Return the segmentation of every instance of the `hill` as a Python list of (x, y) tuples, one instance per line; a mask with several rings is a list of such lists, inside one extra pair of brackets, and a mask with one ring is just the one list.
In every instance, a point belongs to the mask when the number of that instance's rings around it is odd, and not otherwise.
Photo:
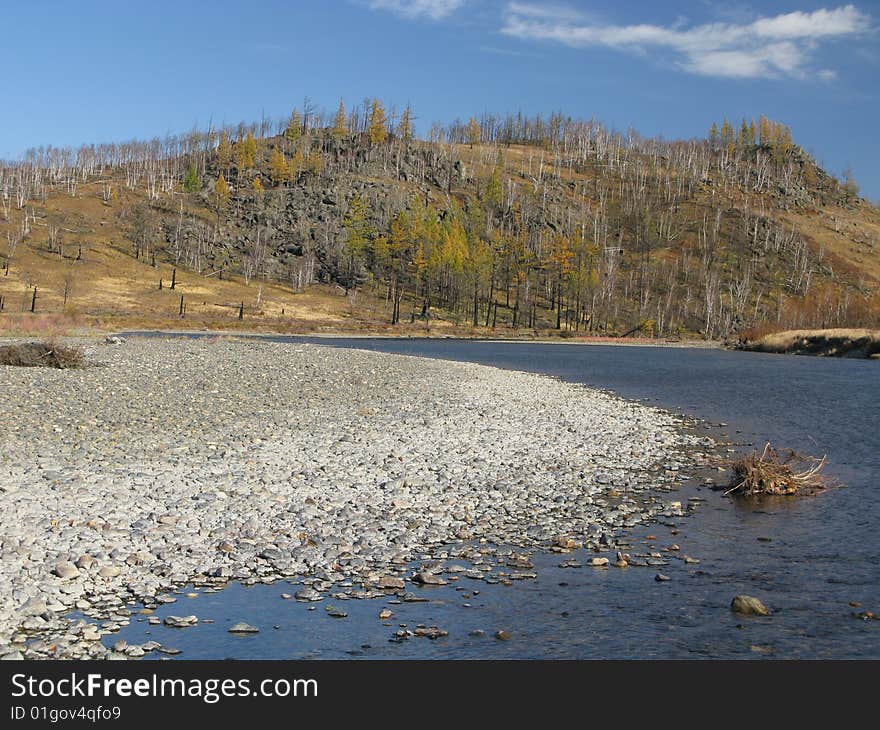
[(875, 326), (880, 318), (880, 211), (858, 196), (855, 184), (830, 177), (792, 138), (787, 127), (763, 118), (736, 129), (725, 121), (704, 139), (671, 142), (612, 132), (597, 122), (564, 118), (490, 117), (433, 128), (427, 141), (413, 137), (410, 109), (394, 120), (375, 99), (348, 116), (343, 108), (333, 117), (295, 110), (289, 121), (191, 133), (162, 140), (31, 151), (22, 161), (0, 165), (0, 290), (0, 328), (13, 329), (44, 320), (105, 326), (243, 327), (287, 331), (423, 331), (586, 334), (726, 338), (786, 329)]

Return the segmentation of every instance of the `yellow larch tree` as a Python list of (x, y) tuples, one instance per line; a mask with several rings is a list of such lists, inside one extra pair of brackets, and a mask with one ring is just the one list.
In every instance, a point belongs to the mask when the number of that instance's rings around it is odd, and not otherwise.
[(256, 163), (257, 143), (251, 131), (248, 131), (246, 138), (236, 146), (236, 161), (239, 171), (251, 169)]
[(471, 117), (466, 128), (466, 135), (468, 143), (471, 147), (480, 143), (482, 136), (482, 130), (480, 125), (474, 117)]
[(371, 145), (379, 145), (385, 142), (387, 138), (387, 122), (385, 109), (379, 99), (375, 98), (372, 100), (369, 127), (369, 138)]
[(224, 130), (220, 135), (217, 150), (218, 165), (221, 170), (228, 172), (232, 159), (232, 147), (227, 133)]
[(289, 171), (286, 157), (278, 147), (274, 147), (270, 155), (269, 165), (270, 176), (272, 181), (276, 186), (285, 183), (289, 178)]
[(348, 124), (345, 106), (343, 100), (340, 100), (339, 106), (336, 114), (332, 131), (332, 137), (338, 141), (344, 139), (348, 134)]

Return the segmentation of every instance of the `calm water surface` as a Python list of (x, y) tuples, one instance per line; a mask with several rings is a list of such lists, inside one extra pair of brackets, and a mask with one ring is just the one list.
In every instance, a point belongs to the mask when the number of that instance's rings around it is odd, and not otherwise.
[[(420, 589), (431, 602), (395, 605), (391, 627), (376, 618), (385, 600), (299, 604), (281, 599), (280, 592), (294, 592), (286, 582), (248, 588), (238, 585), (161, 608), (157, 615), (193, 613), (216, 622), (178, 631), (135, 621), (118, 635), (134, 643), (152, 638), (181, 649), (183, 658), (691, 658), (880, 658), (880, 622), (853, 618), (854, 610), (880, 611), (880, 417), (880, 363), (694, 349), (436, 340), (294, 339), (322, 344), (474, 362), (541, 373), (611, 391), (710, 422), (715, 438), (726, 438), (741, 451), (767, 442), (829, 457), (828, 472), (847, 485), (812, 498), (743, 504), (696, 485), (682, 487), (680, 498), (697, 495), (707, 500), (694, 516), (678, 521), (674, 537), (669, 526), (657, 525), (633, 529), (628, 536), (637, 552), (650, 533), (659, 548), (677, 542), (682, 553), (701, 559), (697, 566), (676, 561), (663, 570), (672, 580), (658, 584), (651, 569), (559, 569), (559, 555), (533, 555), (538, 578), (508, 587), (461, 579), (459, 586)], [(770, 618), (743, 618), (729, 612), (730, 599), (739, 592), (759, 596), (774, 612)], [(448, 639), (388, 641), (402, 623), (436, 625), (450, 631)], [(240, 638), (227, 633), (228, 625), (241, 619), (261, 627), (259, 635)], [(346, 620), (326, 616), (326, 603), (348, 611)], [(509, 642), (491, 638), (499, 628), (512, 633)]]

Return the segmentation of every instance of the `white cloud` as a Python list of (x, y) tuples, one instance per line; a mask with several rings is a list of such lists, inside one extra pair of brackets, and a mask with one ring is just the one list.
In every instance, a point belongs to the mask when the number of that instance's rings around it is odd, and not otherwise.
[[(574, 11), (556, 6), (546, 11), (539, 5), (514, 2), (508, 4), (502, 33), (516, 38), (556, 42), (574, 47), (598, 46), (633, 52), (665, 51), (671, 54), (676, 65), (689, 72), (702, 75), (746, 78), (763, 77), (802, 77), (807, 75), (809, 61), (822, 40), (850, 36), (871, 30), (871, 18), (852, 5), (809, 12), (794, 12), (755, 20), (749, 23), (715, 23), (686, 27), (679, 24), (670, 27), (648, 24), (617, 26), (590, 22)], [(820, 78), (829, 80), (833, 71), (819, 71)]]
[(387, 10), (406, 18), (427, 17), (434, 20), (438, 20), (448, 16), (464, 4), (467, 0), (368, 0), (368, 6), (375, 10)]
[(565, 6), (540, 3), (540, 4), (524, 2), (512, 2), (508, 4), (508, 12), (521, 17), (539, 18), (545, 20), (552, 19), (562, 21), (566, 20), (570, 21), (583, 20), (584, 16), (581, 12)]

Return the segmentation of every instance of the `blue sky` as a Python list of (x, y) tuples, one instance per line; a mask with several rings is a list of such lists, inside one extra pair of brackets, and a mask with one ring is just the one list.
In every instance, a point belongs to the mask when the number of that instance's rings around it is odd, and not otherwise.
[(434, 122), (488, 112), (562, 112), (669, 139), (704, 135), (714, 119), (765, 116), (790, 124), (795, 138), (835, 175), (850, 166), (866, 197), (880, 201), (880, 83), (880, 3), (874, 0), (852, 4), (803, 0), (788, 2), (615, 2), (472, 0), (366, 0), (214, 2), (65, 2), (0, 0), (3, 5), (4, 106), (0, 118), (0, 157), (17, 158), (27, 147), (148, 138), (215, 123), (285, 116), (308, 95), (317, 106), (334, 110), (342, 97), (350, 109), (367, 96), (378, 96), (399, 107), (411, 102), (423, 132)]

